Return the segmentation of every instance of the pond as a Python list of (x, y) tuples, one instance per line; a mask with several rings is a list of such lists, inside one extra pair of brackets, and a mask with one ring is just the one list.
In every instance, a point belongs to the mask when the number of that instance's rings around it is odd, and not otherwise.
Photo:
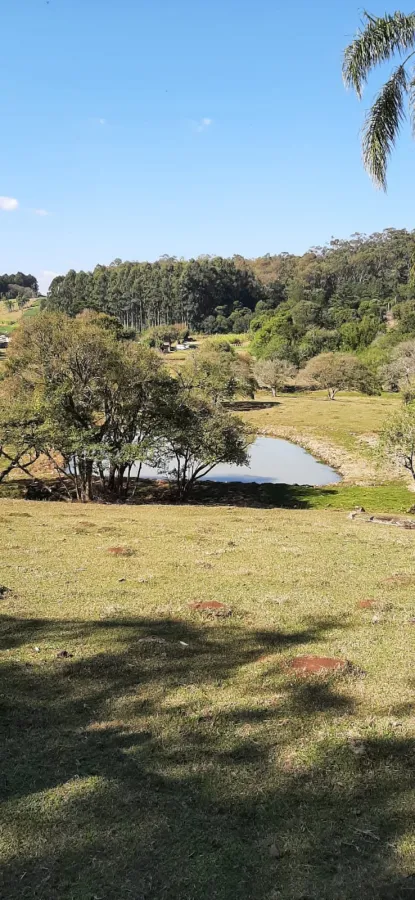
[[(321, 486), (338, 482), (342, 479), (335, 470), (328, 466), (319, 462), (309, 453), (301, 447), (286, 440), (264, 437), (258, 437), (250, 447), (250, 466), (220, 465), (215, 467), (204, 480), (219, 482), (268, 483), (279, 484)], [(148, 466), (143, 466), (141, 472), (141, 478), (156, 478), (161, 476), (156, 470)]]

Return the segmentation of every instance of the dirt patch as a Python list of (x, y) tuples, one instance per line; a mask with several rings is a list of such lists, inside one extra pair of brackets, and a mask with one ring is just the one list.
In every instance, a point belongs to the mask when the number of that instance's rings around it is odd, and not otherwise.
[(368, 521), (373, 524), (387, 525), (392, 526), (401, 527), (410, 530), (415, 530), (415, 520), (398, 518), (393, 516), (379, 515), (375, 515), (370, 517), (369, 517)]
[(357, 607), (360, 609), (372, 609), (376, 607), (377, 606), (377, 602), (373, 599), (364, 599), (359, 601), (358, 602)]
[(315, 675), (331, 673), (344, 673), (352, 668), (350, 663), (346, 659), (312, 656), (300, 656), (292, 658), (287, 664), (287, 668), (297, 675)]
[(189, 604), (191, 610), (217, 617), (227, 617), (231, 615), (231, 609), (224, 604), (218, 601), (200, 601)]
[(391, 588), (396, 587), (401, 587), (415, 585), (415, 574), (397, 573), (385, 579), (381, 584), (390, 586)]
[(108, 548), (108, 553), (109, 553), (115, 556), (128, 557), (133, 556), (136, 552), (132, 549), (127, 547), (119, 546), (117, 547), (112, 547)]

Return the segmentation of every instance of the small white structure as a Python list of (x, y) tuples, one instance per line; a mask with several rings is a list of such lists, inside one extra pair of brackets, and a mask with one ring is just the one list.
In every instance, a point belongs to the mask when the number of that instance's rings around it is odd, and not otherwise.
[(0, 349), (3, 349), (7, 347), (10, 341), (10, 340), (9, 336), (4, 334), (0, 334)]
[(179, 343), (176, 345), (176, 349), (180, 351), (183, 350), (189, 350), (190, 348), (190, 347), (189, 343), (185, 342), (187, 343)]

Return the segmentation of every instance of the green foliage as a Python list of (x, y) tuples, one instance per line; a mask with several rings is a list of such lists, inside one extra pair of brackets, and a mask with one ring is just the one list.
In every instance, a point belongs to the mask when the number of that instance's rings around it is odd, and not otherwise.
[(415, 480), (415, 407), (413, 403), (403, 408), (392, 419), (387, 422), (381, 435), (379, 447), (381, 453), (385, 455), (394, 462), (411, 473), (412, 476)]
[(72, 316), (86, 308), (115, 313), (126, 327), (132, 327), (141, 332), (147, 329), (182, 322), (187, 327), (196, 328), (208, 333), (244, 332), (248, 330), (252, 312), (258, 302), (266, 293), (250, 269), (243, 269), (232, 260), (215, 257), (203, 257), (186, 261), (166, 257), (154, 263), (123, 263), (108, 267), (97, 266), (93, 272), (79, 272), (69, 271), (65, 277), (60, 276), (51, 283), (47, 300), (47, 308), (63, 311)]
[(273, 396), (284, 388), (288, 382), (295, 378), (297, 371), (295, 367), (291, 365), (286, 361), (275, 358), (276, 359), (259, 360), (254, 364), (253, 374), (258, 385), (271, 391)]
[(190, 361), (178, 378), (173, 378), (165, 369), (159, 356), (142, 344), (121, 340), (119, 319), (90, 311), (71, 319), (63, 313), (43, 312), (18, 328), (8, 354), (0, 399), (0, 455), (6, 475), (14, 468), (22, 468), (26, 472), (42, 453), (60, 478), (61, 489), (83, 501), (93, 499), (98, 478), (102, 491), (123, 497), (128, 495), (133, 465), (155, 460), (164, 465), (181, 444), (184, 448), (184, 457), (176, 460), (178, 475), (177, 485), (180, 495), (187, 493), (193, 483), (217, 461), (245, 461), (246, 436), (242, 425), (223, 410), (221, 402), (246, 389), (250, 376), (249, 364), (237, 358), (232, 348), (208, 348), (198, 356), (197, 366)]
[(396, 313), (396, 328), (403, 336), (415, 331), (415, 282), (411, 273), (415, 254), (415, 233), (404, 230), (388, 229), (368, 236), (356, 234), (349, 240), (333, 239), (328, 246), (314, 247), (302, 256), (283, 254), (255, 259), (203, 257), (187, 261), (164, 257), (155, 263), (118, 263), (107, 267), (97, 266), (93, 272), (70, 272), (53, 280), (45, 305), (48, 310), (61, 310), (74, 317), (86, 308), (117, 317), (124, 328), (132, 328), (154, 347), (176, 340), (176, 323), (181, 322), (184, 331), (191, 329), (215, 336), (250, 333), (253, 351), (258, 358), (286, 357), (295, 366), (322, 352), (338, 350), (361, 352), (385, 332), (385, 320), (391, 309)]
[(370, 394), (380, 393), (380, 387), (376, 379), (368, 368), (361, 360), (351, 354), (329, 352), (321, 354), (308, 361), (303, 372), (304, 379), (312, 385), (327, 389), (329, 398), (333, 401), (338, 390), (357, 390), (363, 393)]
[(401, 124), (405, 117), (405, 101), (408, 97), (412, 121), (414, 124), (414, 74), (413, 69), (408, 73), (406, 66), (414, 52), (415, 44), (415, 14), (405, 15), (398, 11), (390, 15), (375, 17), (364, 12), (365, 26), (363, 30), (359, 29), (354, 40), (345, 50), (343, 65), (343, 75), (346, 86), (353, 87), (360, 100), (363, 88), (371, 71), (380, 64), (395, 57), (406, 57), (382, 87), (367, 116), (363, 132), (363, 155), (365, 167), (376, 184), (386, 190), (386, 180), (387, 162), (398, 136)]
[(6, 274), (0, 275), (0, 297), (4, 296), (11, 300), (20, 297), (30, 297), (37, 296), (38, 292), (38, 283), (35, 276), (20, 272), (13, 274)]
[(117, 334), (109, 317), (86, 314), (72, 320), (63, 314), (40, 313), (38, 317), (23, 323), (16, 331), (6, 362), (6, 375), (2, 384), (3, 403), (8, 412), (3, 421), (2, 445), (8, 444), (10, 423), (19, 420), (24, 403), (36, 419), (37, 428), (32, 432), (32, 455), (44, 454), (59, 474), (69, 478), (79, 499), (93, 499), (93, 471), (98, 470), (103, 488), (113, 489), (117, 485), (122, 493), (124, 471), (148, 452), (154, 435), (159, 396), (169, 381), (157, 356), (150, 351), (137, 345), (117, 340)]
[(225, 400), (229, 401), (237, 395), (253, 397), (255, 384), (250, 368), (249, 361), (237, 355), (231, 345), (226, 340), (220, 343), (216, 340), (211, 343), (207, 341), (199, 351), (191, 357), (181, 369), (180, 378), (183, 386), (193, 391), (197, 390), (200, 394), (207, 395), (216, 404)]
[(178, 495), (180, 499), (187, 497), (197, 481), (208, 474), (219, 463), (246, 465), (248, 461), (247, 449), (252, 436), (242, 421), (224, 410), (222, 406), (191, 390), (182, 390), (178, 384), (177, 391), (170, 395), (168, 405), (164, 405), (163, 423), (152, 457), (152, 464), (165, 474), (169, 474), (175, 481)]

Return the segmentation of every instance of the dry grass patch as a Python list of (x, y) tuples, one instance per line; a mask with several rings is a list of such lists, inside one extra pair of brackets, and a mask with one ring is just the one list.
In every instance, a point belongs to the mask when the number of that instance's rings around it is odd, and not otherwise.
[[(415, 606), (412, 581), (391, 592), (390, 573), (413, 574), (414, 535), (410, 532), (352, 523), (343, 512), (312, 510), (278, 510), (156, 506), (129, 508), (92, 506), (87, 509), (88, 528), (79, 528), (79, 506), (3, 500), (0, 513), (10, 524), (2, 533), (0, 579), (10, 590), (1, 597), (0, 667), (1, 687), (1, 828), (2, 895), (10, 900), (164, 900), (257, 900), (314, 898), (318, 900), (376, 900), (386, 891), (397, 900), (403, 880), (415, 870), (414, 805), (415, 714), (413, 663)], [(353, 667), (340, 675), (297, 676), (286, 669), (290, 659), (307, 656), (347, 660), (366, 675), (360, 678)], [(188, 605), (217, 600), (233, 611), (231, 618), (201, 617)], [(116, 559), (107, 553), (99, 531), (114, 528), (114, 547), (140, 547), (140, 554)], [(387, 612), (376, 624), (356, 604), (372, 595)], [(200, 542), (214, 558), (214, 572), (201, 566)], [(27, 510), (29, 518), (9, 514)]]

